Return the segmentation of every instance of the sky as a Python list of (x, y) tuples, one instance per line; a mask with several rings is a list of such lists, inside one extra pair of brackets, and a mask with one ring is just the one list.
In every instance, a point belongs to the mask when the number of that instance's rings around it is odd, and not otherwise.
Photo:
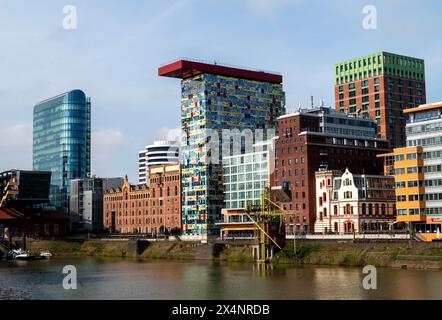
[[(82, 89), (92, 100), (92, 174), (104, 177), (128, 175), (130, 181), (137, 182), (138, 152), (156, 139), (165, 139), (170, 131), (180, 126), (180, 79), (157, 77), (158, 67), (178, 58), (186, 57), (280, 72), (284, 77), (287, 111), (294, 110), (299, 105), (308, 106), (312, 94), (317, 105), (323, 97), (326, 105), (334, 105), (333, 65), (338, 62), (381, 51), (386, 51), (426, 59), (427, 102), (442, 101), (442, 19), (442, 0), (363, 0), (173, 0), (149, 1), (133, 0), (119, 1), (97, 0), (0, 0), (0, 172), (11, 168), (32, 169), (32, 118), (33, 106), (42, 100), (73, 89)], [(377, 14), (376, 29), (363, 29), (363, 8), (367, 5), (375, 6)], [(67, 14), (62, 11), (66, 5), (75, 6), (77, 16), (77, 29), (67, 30), (62, 26)]]

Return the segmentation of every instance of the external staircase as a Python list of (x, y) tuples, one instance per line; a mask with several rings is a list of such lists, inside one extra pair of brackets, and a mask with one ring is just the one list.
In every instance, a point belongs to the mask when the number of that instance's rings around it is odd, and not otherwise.
[(8, 200), (17, 196), (18, 196), (19, 192), (19, 185), (16, 179), (11, 179), (4, 188), (3, 192), (2, 193), (2, 197), (0, 203), (0, 208), (5, 207), (6, 203)]

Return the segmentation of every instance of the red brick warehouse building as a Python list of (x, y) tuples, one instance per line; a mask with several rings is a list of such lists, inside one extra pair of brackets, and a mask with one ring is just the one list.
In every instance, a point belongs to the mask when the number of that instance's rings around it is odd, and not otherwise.
[(387, 151), (387, 141), (380, 139), (376, 137), (376, 123), (372, 120), (359, 117), (349, 116), (329, 108), (322, 107), (314, 109), (302, 110), (298, 112), (278, 117), (278, 126), (279, 136), (276, 142), (276, 147), (274, 180), (276, 186), (281, 186), (291, 198), (290, 202), (279, 202), (289, 213), (286, 217), (287, 234), (313, 232), (314, 220), (316, 215), (315, 194), (315, 172), (320, 169), (341, 170), (345, 171), (346, 168), (356, 173), (383, 174), (383, 163), (376, 155)]
[(335, 65), (335, 107), (338, 111), (370, 118), (376, 121), (379, 133), (381, 137), (388, 140), (390, 148), (405, 146), (406, 139), (404, 109), (413, 108), (426, 103), (425, 71), (424, 60), (385, 52), (374, 54), (340, 63)]
[(177, 229), (181, 229), (181, 172), (179, 164), (151, 166), (148, 172), (150, 184), (130, 185), (126, 177), (122, 188), (106, 190), (104, 196), (104, 228), (113, 233), (132, 234), (159, 234), (165, 232), (170, 232)]

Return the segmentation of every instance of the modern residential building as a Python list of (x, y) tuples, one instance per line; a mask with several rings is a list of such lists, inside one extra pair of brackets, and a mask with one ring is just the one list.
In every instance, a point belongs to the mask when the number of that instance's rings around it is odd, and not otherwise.
[(393, 176), (357, 174), (353, 174), (347, 169), (343, 174), (339, 171), (330, 170), (316, 171), (316, 220), (314, 226), (315, 233), (359, 233), (384, 232), (392, 229), (395, 221), (396, 211), (396, 206), (394, 188), (394, 180)]
[[(220, 178), (222, 174), (222, 168), (221, 161), (222, 157), (232, 155), (232, 146), (233, 142), (230, 135), (227, 139), (223, 134), (223, 130), (236, 130), (242, 134), (256, 134), (257, 130), (262, 131), (263, 141), (268, 136), (268, 129), (274, 129), (276, 119), (279, 115), (284, 114), (285, 106), (285, 96), (282, 86), (282, 75), (274, 73), (228, 66), (215, 63), (210, 63), (186, 60), (179, 60), (159, 68), (158, 72), (160, 76), (181, 78), (181, 124), (182, 134), (181, 141), (182, 165), (182, 211), (183, 237), (206, 239), (208, 235), (219, 235), (215, 223), (220, 220), (221, 210), (224, 204), (224, 195), (223, 184)], [(223, 147), (227, 146), (229, 152), (223, 155)], [(245, 144), (240, 142), (240, 150), (246, 148)]]
[(175, 164), (179, 163), (179, 142), (173, 141), (156, 141), (151, 145), (146, 146), (145, 149), (139, 152), (139, 178), (138, 180), (139, 184), (143, 184), (148, 183), (148, 170), (149, 166), (161, 165), (166, 164)]
[(104, 228), (113, 233), (132, 234), (142, 234), (157, 235), (167, 233), (181, 232), (181, 175), (180, 164), (163, 165), (153, 166), (149, 168), (149, 177), (150, 184), (135, 185), (131, 185), (125, 177), (123, 187), (113, 188), (105, 191), (104, 198)]
[(238, 155), (223, 157), (223, 177), (225, 193), (225, 208), (221, 211), (222, 220), (216, 225), (220, 227), (220, 234), (223, 239), (249, 239), (255, 237), (255, 233), (257, 229), (256, 225), (249, 219), (246, 212), (261, 204), (262, 194), (266, 188), (271, 187), (271, 178), (274, 171), (274, 139), (253, 144), (253, 152)]
[(275, 186), (280, 186), (287, 194), (290, 200), (281, 200), (277, 202), (287, 211), (286, 223), (288, 235), (313, 232), (316, 215), (316, 195), (315, 172), (321, 169), (346, 171), (347, 167), (351, 172), (359, 174), (383, 174), (383, 162), (375, 156), (387, 151), (387, 141), (377, 138), (376, 124), (373, 120), (344, 114), (325, 107), (310, 109), (301, 109), (297, 112), (279, 117), (278, 122), (279, 137), (276, 141), (275, 178)]
[(342, 62), (335, 65), (335, 95), (336, 110), (347, 113), (371, 118), (377, 122), (378, 130), (381, 137), (388, 140), (390, 148), (405, 146), (406, 135), (405, 130), (405, 119), (403, 113), (404, 109), (413, 108), (426, 102), (425, 69), (424, 60), (385, 52), (380, 52), (374, 54)]
[(74, 90), (41, 102), (34, 107), (33, 124), (33, 170), (52, 171), (50, 191), (50, 204), (54, 207), (62, 209), (68, 214), (69, 208), (70, 182), (72, 179), (88, 177), (90, 173), (91, 119), (91, 103), (82, 90)]
[(70, 195), (70, 224), (71, 230), (94, 232), (99, 232), (103, 230), (103, 201), (104, 191), (113, 188), (122, 187), (124, 180), (123, 178), (101, 178), (91, 177), (71, 180)]
[(264, 142), (253, 145), (253, 152), (239, 155), (229, 156), (223, 158), (223, 177), (225, 193), (225, 209), (246, 209), (248, 205), (260, 205), (261, 201), (261, 195), (265, 188), (271, 186), (271, 175), (274, 171), (274, 140), (269, 140)]
[(392, 153), (383, 155), (386, 159), (386, 172), (394, 175), (396, 186), (397, 216), (397, 222), (405, 223), (415, 232), (425, 240), (431, 240), (436, 237), (437, 231), (441, 232), (442, 215), (442, 102), (423, 105), (403, 111), (408, 118), (406, 127), (407, 139), (407, 146), (403, 148), (396, 148)]

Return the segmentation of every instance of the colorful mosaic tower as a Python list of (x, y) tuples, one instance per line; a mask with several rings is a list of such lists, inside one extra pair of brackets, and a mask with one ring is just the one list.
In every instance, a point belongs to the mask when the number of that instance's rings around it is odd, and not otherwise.
[[(222, 165), (221, 160), (223, 156), (222, 151), (223, 138), (222, 131), (227, 129), (250, 130), (254, 133), (258, 129), (265, 133), (269, 129), (275, 129), (276, 118), (285, 113), (285, 94), (282, 87), (282, 76), (278, 74), (186, 60), (180, 60), (159, 68), (159, 75), (182, 79), (181, 117), (182, 135), (181, 139), (182, 161), (182, 214), (183, 236), (200, 237), (204, 240), (207, 236), (219, 234), (214, 224), (220, 219), (221, 209), (224, 204), (224, 193), (222, 177)], [(223, 141), (229, 145), (232, 141)]]

